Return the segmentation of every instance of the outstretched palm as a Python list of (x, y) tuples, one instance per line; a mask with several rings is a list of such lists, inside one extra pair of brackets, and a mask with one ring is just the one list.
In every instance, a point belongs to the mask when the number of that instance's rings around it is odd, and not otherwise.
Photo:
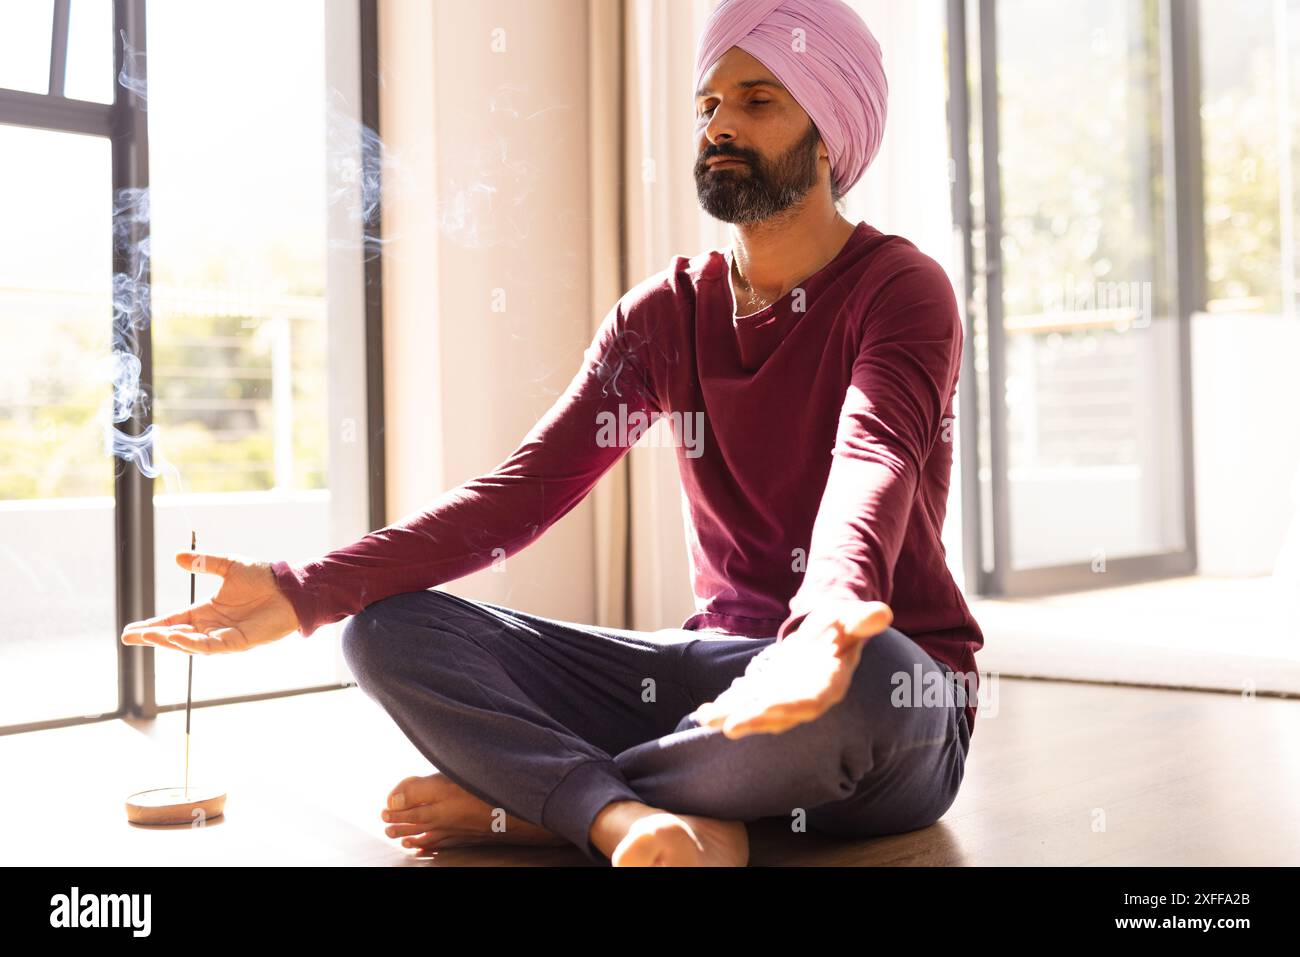
[(249, 561), (233, 556), (180, 552), (175, 555), (177, 563), (187, 570), (219, 575), (223, 582), (214, 596), (181, 611), (128, 624), (120, 637), (124, 644), (152, 645), (205, 655), (243, 651), (278, 639), (298, 629), (299, 625), (292, 607), (276, 585), (269, 563)]
[(778, 733), (818, 717), (845, 697), (865, 643), (892, 623), (892, 610), (883, 602), (845, 601), (823, 606), (808, 615), (797, 630), (753, 657), (742, 675), (715, 700), (699, 706), (691, 715), (701, 726), (719, 728), (730, 739), (754, 733)]

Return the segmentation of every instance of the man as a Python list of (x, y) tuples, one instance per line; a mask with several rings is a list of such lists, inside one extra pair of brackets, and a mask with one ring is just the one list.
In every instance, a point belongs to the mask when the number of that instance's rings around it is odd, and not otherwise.
[[(696, 60), (697, 192), (704, 209), (733, 226), (734, 249), (682, 258), (627, 292), (607, 315), (565, 393), (496, 470), (439, 496), (429, 508), (301, 567), (180, 552), (177, 561), (224, 577), (216, 598), (186, 611), (130, 626), (122, 639), (204, 653), (239, 650), (348, 616), (343, 649), (361, 687), (384, 707), (440, 773), (400, 781), (383, 812), (388, 834), (422, 850), (476, 843), (574, 843), (595, 861), (620, 865), (744, 865), (749, 858), (745, 822), (781, 816), (795, 829), (858, 837), (912, 830), (936, 821), (956, 797), (974, 724), (975, 652), (984, 640), (946, 566), (941, 538), (952, 458), (952, 407), (963, 334), (951, 285), (940, 267), (906, 240), (842, 218), (834, 205), (874, 159), (884, 131), (887, 91), (878, 45), (861, 19), (839, 0), (724, 0), (708, 21)], [(637, 438), (609, 441), (609, 424), (670, 413), (701, 414), (701, 449), (678, 452), (697, 611), (679, 628), (647, 633), (561, 622), (435, 588), (520, 550), (576, 505)]]

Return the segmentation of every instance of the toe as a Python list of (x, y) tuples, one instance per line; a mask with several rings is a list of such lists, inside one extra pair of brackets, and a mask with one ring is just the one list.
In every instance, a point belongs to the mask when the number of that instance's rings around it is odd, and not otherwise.
[(440, 830), (432, 830), (424, 829), (417, 833), (402, 839), (401, 844), (406, 847), (434, 848), (449, 838), (448, 832)]
[(426, 833), (429, 829), (428, 823), (405, 823), (403, 824), (392, 824), (385, 828), (385, 834), (391, 838), (399, 838)]
[(414, 789), (419, 778), (413, 777), (408, 777), (399, 782), (389, 793), (386, 803), (386, 808), (393, 810), (403, 810), (417, 803), (411, 797), (410, 792)]
[(392, 810), (402, 810), (433, 801), (438, 797), (440, 775), (435, 774), (426, 776), (413, 776), (405, 778), (392, 789), (388, 798), (387, 807)]
[(415, 823), (428, 825), (438, 818), (438, 809), (435, 805), (421, 804), (401, 811), (387, 810), (382, 812), (382, 819), (391, 824)]

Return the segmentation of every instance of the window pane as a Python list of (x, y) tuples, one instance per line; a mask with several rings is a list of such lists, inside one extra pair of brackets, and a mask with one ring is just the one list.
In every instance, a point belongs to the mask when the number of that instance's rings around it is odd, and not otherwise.
[[(1202, 0), (1200, 8), (1203, 146), (1207, 272), (1207, 311), (1216, 312), (1281, 314), (1284, 310), (1283, 251), (1284, 232), (1281, 212), (1285, 207), (1282, 133), (1289, 133), (1293, 152), (1288, 164), (1294, 171), (1299, 128), (1293, 103), (1300, 102), (1300, 74), (1291, 51), (1300, 32), (1300, 4), (1290, 0), (1285, 5), (1261, 4), (1244, 16), (1241, 4), (1220, 0)], [(1279, 86), (1279, 77), (1290, 75), (1290, 91)], [(1279, 54), (1284, 70), (1279, 72)]]
[(1021, 568), (1088, 562), (1101, 571), (1106, 559), (1177, 551), (1184, 546), (1176, 324), (1172, 311), (1165, 241), (1162, 101), (1158, 6), (1155, 0), (1004, 0), (998, 5), (1000, 162), (1004, 209), (1003, 255), (1012, 567)]
[[(355, 31), (355, 6), (304, 0), (274, 3), (154, 3), (147, 6), (155, 411), (158, 450), (168, 461), (155, 484), (158, 607), (160, 612), (188, 605), (189, 577), (173, 561), (196, 530), (200, 550), (225, 551), (265, 560), (304, 561), (366, 534), (365, 487), (331, 465), (331, 422), (347, 418), (348, 389), (362, 382), (363, 353), (331, 349), (331, 317), (358, 329), (364, 309), (339, 300), (337, 269), (361, 272), (360, 242), (337, 253), (328, 234), (329, 214), (326, 24), (325, 15), (352, 10), (347, 27)], [(195, 697), (201, 699), (333, 683), (346, 677), (333, 631), (327, 627), (306, 642), (294, 637), (247, 654), (205, 657), (195, 667)], [(156, 694), (160, 702), (185, 701), (186, 655), (159, 651)], [(220, 580), (201, 574), (198, 596), (214, 593)], [(273, 81), (264, 68), (232, 68), (232, 50), (242, 64), (275, 64)], [(346, 458), (364, 460), (364, 434)], [(357, 58), (359, 41), (339, 46)]]
[(108, 104), (113, 102), (115, 79), (113, 70), (114, 62), (114, 45), (112, 0), (71, 0), (65, 83), (65, 97)]
[(114, 576), (113, 459), (105, 453), (105, 430), (111, 415), (108, 358), (112, 324), (111, 169), (108, 140), (0, 125), (0, 154), (6, 174), (0, 188), (0, 342), (0, 550), (0, 602), (6, 618), (0, 630), (0, 726), (107, 712), (117, 708), (117, 641)]
[(0, 88), (47, 94), (49, 87), (50, 51), (53, 25), (53, 0), (3, 0), (0, 4)]

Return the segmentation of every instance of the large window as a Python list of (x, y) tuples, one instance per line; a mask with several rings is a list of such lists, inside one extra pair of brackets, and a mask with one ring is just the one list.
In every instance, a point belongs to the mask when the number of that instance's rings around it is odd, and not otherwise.
[(1242, 578), (1280, 573), (1297, 546), (1294, 506), (1300, 441), (1279, 392), (1300, 342), (1297, 277), (1300, 260), (1300, 0), (1055, 0), (949, 0), (953, 65), (950, 98), (959, 220), (966, 224), (973, 362), (965, 393), (980, 409), (962, 465), (979, 473), (968, 486), (970, 587), (985, 594), (1026, 594), (1186, 573)]
[(1219, 313), (1295, 315), (1297, 250), (1296, 227), (1296, 177), (1300, 170), (1300, 69), (1295, 62), (1300, 50), (1300, 4), (1294, 0), (1254, 4), (1251, 16), (1243, 16), (1241, 4), (1225, 0), (1200, 0), (1203, 96), (1206, 263), (1206, 310)]
[(102, 413), (107, 387), (112, 306), (110, 146), (106, 138), (0, 125), (0, 303), (0, 498), (0, 599), (6, 611), (0, 630), (0, 725), (116, 710), (118, 703), (117, 652), (113, 645), (114, 595), (113, 462), (104, 450)]
[(954, 5), (956, 56), (969, 58), (964, 87), (954, 92), (969, 104), (968, 154), (959, 156), (969, 185), (976, 288), (972, 342), (980, 411), (978, 439), (963, 466), (978, 468), (979, 557), (975, 590), (997, 594), (1041, 592), (1191, 569), (1191, 505), (1182, 480), (1188, 467), (1185, 365), (1188, 331), (1177, 290), (1179, 207), (1171, 104), (1192, 91), (1176, 89), (1171, 4), (1157, 0), (972, 0)]
[[(128, 709), (146, 713), (185, 701), (186, 655), (166, 650), (123, 648), (117, 638), (133, 600), (140, 617), (188, 605), (189, 576), (171, 558), (197, 532), (199, 549), (300, 562), (357, 538), (372, 527), (367, 416), (367, 276), (373, 276), (374, 181), (362, 117), (362, 6), (355, 0), (145, 2), (141, 0), (54, 0), (0, 6), (0, 211), (0, 320), (6, 349), (0, 351), (0, 592), (9, 613), (0, 637), (0, 726), (20, 726)], [(242, 655), (204, 657), (195, 664), (194, 695), (201, 701), (336, 684), (349, 679), (331, 627), (305, 641), (294, 638)], [(219, 579), (200, 575), (198, 596), (214, 593)]]

